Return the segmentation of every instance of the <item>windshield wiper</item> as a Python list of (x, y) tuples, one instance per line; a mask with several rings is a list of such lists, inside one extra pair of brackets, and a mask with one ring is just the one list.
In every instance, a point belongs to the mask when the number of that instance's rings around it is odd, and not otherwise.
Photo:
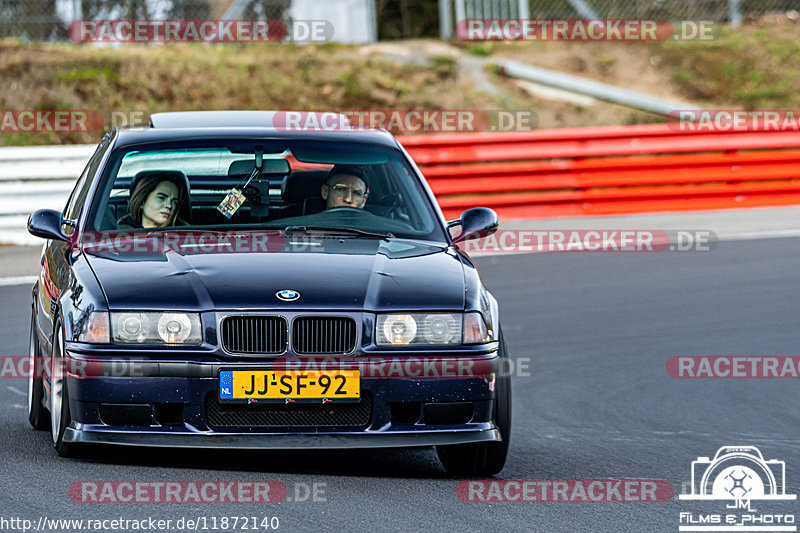
[(320, 232), (329, 234), (350, 235), (363, 237), (386, 238), (394, 238), (395, 236), (391, 233), (387, 233), (348, 228), (328, 226), (313, 226), (294, 225), (285, 227), (283, 232), (290, 233), (302, 233), (306, 234), (310, 232)]

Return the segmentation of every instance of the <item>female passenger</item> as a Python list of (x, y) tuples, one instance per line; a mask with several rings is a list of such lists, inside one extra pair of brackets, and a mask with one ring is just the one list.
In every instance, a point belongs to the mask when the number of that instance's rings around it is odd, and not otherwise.
[(153, 172), (142, 176), (137, 180), (131, 194), (128, 207), (128, 214), (117, 222), (118, 229), (153, 228), (173, 226), (185, 226), (190, 225), (179, 218), (179, 211), (189, 195), (186, 189), (185, 178), (178, 172)]

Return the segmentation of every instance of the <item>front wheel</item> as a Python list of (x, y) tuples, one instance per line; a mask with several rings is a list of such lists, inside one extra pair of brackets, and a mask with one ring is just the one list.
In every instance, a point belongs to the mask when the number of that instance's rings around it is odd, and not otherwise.
[(38, 430), (44, 430), (48, 429), (50, 420), (43, 406), (44, 390), (43, 383), (42, 364), (37, 332), (36, 327), (35, 313), (32, 312), (29, 351), (28, 402), (28, 418), (31, 425)]
[(500, 347), (501, 367), (496, 380), (496, 394), (494, 408), (494, 422), (500, 433), (502, 440), (498, 442), (491, 442), (437, 446), (436, 450), (439, 458), (446, 471), (452, 475), (475, 476), (482, 477), (495, 475), (501, 471), (505, 464), (509, 447), (511, 427), (511, 381), (505, 361), (507, 356), (505, 340), (501, 333)]
[(50, 399), (51, 427), (51, 433), (54, 447), (58, 454), (65, 457), (74, 456), (77, 450), (76, 445), (64, 440), (66, 429), (71, 425), (71, 416), (69, 405), (67, 382), (65, 378), (65, 364), (64, 360), (65, 352), (62, 326), (60, 321), (56, 323), (51, 362)]

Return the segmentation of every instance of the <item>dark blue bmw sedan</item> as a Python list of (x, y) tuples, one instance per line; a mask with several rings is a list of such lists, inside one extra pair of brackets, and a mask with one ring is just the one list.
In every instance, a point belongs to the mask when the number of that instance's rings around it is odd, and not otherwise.
[(56, 452), (65, 456), (96, 443), (153, 447), (266, 448), (354, 448), (435, 446), (446, 471), (462, 475), (494, 475), (504, 467), (509, 442), (511, 393), (497, 304), (459, 243), (495, 232), (497, 215), (485, 207), (466, 210), (459, 220), (446, 222), (424, 178), (395, 138), (383, 130), (280, 128), (274, 112), (219, 112), (155, 113), (147, 126), (114, 129), (103, 138), (76, 184), (63, 213), (44, 209), (31, 214), (27, 229), (45, 240), (40, 278), (33, 290), (30, 343), (29, 420), (36, 429), (50, 429)]

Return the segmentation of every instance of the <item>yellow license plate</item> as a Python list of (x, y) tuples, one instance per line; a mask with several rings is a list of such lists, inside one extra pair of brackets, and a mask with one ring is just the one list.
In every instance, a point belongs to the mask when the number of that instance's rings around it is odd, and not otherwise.
[(347, 401), (358, 401), (360, 397), (360, 374), (358, 370), (312, 371), (276, 371), (254, 370), (221, 370), (219, 376), (219, 400), (250, 403), (261, 402), (278, 402), (283, 403), (304, 402), (323, 403)]

